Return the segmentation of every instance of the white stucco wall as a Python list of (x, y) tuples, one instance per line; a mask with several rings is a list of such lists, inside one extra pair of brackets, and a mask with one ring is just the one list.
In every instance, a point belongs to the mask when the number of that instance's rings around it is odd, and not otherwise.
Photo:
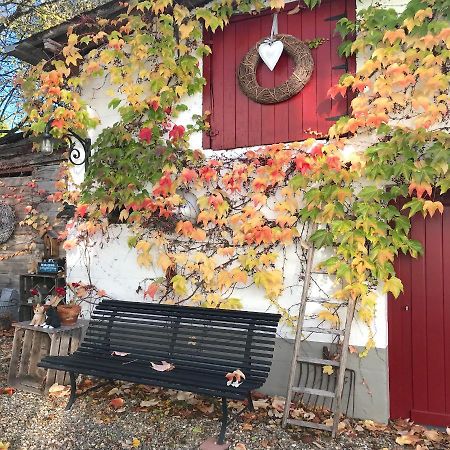
[[(127, 246), (128, 230), (123, 226), (111, 227), (109, 234), (91, 242), (87, 246), (80, 246), (67, 253), (67, 273), (68, 281), (82, 281), (87, 282), (89, 278), (100, 289), (104, 289), (111, 297), (123, 300), (143, 301), (143, 294), (135, 292), (140, 282), (147, 277), (156, 275), (138, 266), (136, 260), (136, 251)], [(108, 104), (111, 99), (107, 92), (111, 87), (107, 81), (96, 78), (83, 88), (83, 97), (101, 120), (101, 124), (91, 133), (94, 140), (103, 128), (114, 124), (119, 118), (117, 111), (108, 109)], [(380, 292), (378, 300), (377, 311), (373, 328), (376, 347), (387, 348), (387, 297)], [(240, 290), (238, 297), (243, 300), (244, 309), (266, 311), (270, 309), (270, 303), (264, 299), (264, 290), (253, 287), (244, 291)], [(190, 121), (191, 114), (202, 114), (202, 94), (187, 98), (184, 103), (189, 106), (189, 110), (181, 114), (174, 122), (185, 125)], [(368, 337), (367, 327), (355, 320), (353, 325), (350, 344), (364, 346)], [(285, 273), (285, 285), (295, 284), (298, 279), (298, 263), (292, 254)], [(301, 292), (299, 288), (295, 290), (284, 290), (279, 302), (286, 308), (299, 302)], [(191, 138), (191, 149), (202, 149), (202, 137), (199, 132)], [(333, 289), (332, 280), (322, 275), (318, 275), (320, 284), (326, 285), (330, 291)], [(405, 5), (404, 1), (391, 2), (386, 0), (381, 3), (400, 9)], [(82, 180), (83, 168), (74, 168), (74, 179)], [(366, 0), (357, 2), (358, 10), (367, 6), (372, 2)], [(284, 328), (279, 332), (286, 337), (293, 337), (292, 331)], [(314, 335), (313, 340), (320, 340), (321, 335)], [(326, 342), (327, 336), (321, 337)]]

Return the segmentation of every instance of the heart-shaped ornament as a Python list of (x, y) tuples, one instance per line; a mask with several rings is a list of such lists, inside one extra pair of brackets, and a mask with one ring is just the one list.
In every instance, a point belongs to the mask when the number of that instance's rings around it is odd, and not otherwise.
[(259, 55), (270, 71), (273, 71), (283, 52), (284, 47), (282, 41), (267, 41), (259, 45), (258, 51)]

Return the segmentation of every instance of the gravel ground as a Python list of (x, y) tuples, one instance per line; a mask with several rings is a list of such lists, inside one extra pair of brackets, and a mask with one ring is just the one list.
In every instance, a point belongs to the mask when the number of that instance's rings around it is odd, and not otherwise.
[[(209, 437), (217, 435), (219, 426), (218, 403), (213, 407), (209, 399), (199, 400), (187, 394), (179, 394), (156, 389), (133, 385), (122, 384), (96, 391), (78, 399), (70, 411), (63, 411), (67, 398), (60, 393), (56, 396), (44, 397), (18, 391), (10, 395), (4, 392), (0, 397), (0, 442), (10, 442), (9, 450), (92, 450), (96, 449), (117, 450), (138, 448), (144, 450), (197, 450), (199, 445)], [(227, 436), (233, 450), (295, 449), (370, 450), (417, 448), (395, 444), (395, 439), (399, 437), (398, 431), (391, 427), (380, 431), (369, 431), (356, 422), (345, 421), (346, 427), (336, 441), (332, 441), (327, 433), (290, 428), (283, 430), (280, 425), (279, 413), (272, 407), (274, 399), (261, 399), (271, 406), (258, 409), (256, 414), (248, 413), (230, 426)], [(5, 387), (11, 349), (12, 337), (0, 332), (0, 390)], [(419, 450), (450, 448), (447, 437), (443, 437), (439, 444), (421, 440)], [(123, 399), (123, 405), (113, 403), (116, 410), (110, 402), (116, 398)]]

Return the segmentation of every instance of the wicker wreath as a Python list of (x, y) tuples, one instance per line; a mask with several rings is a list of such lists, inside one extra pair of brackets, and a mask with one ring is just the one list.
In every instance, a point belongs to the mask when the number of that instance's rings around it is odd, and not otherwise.
[(0, 243), (4, 243), (10, 238), (14, 231), (15, 225), (16, 220), (15, 215), (13, 208), (9, 205), (5, 203), (0, 203)]
[(273, 104), (282, 102), (296, 95), (306, 84), (310, 79), (314, 66), (314, 62), (309, 47), (304, 43), (292, 35), (279, 34), (274, 36), (274, 39), (282, 42), (285, 50), (289, 56), (293, 58), (295, 65), (294, 71), (289, 79), (279, 86), (272, 88), (263, 87), (258, 84), (256, 76), (256, 70), (260, 60), (258, 49), (260, 44), (264, 42), (266, 38), (260, 40), (244, 57), (240, 64), (238, 71), (238, 80), (243, 93), (255, 102), (263, 104)]

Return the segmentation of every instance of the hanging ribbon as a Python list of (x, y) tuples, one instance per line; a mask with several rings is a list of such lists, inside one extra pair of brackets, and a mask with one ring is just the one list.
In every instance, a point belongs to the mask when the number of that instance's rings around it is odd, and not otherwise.
[(274, 13), (273, 15), (272, 28), (271, 27), (270, 41), (273, 42), (273, 37), (278, 34), (278, 13)]

